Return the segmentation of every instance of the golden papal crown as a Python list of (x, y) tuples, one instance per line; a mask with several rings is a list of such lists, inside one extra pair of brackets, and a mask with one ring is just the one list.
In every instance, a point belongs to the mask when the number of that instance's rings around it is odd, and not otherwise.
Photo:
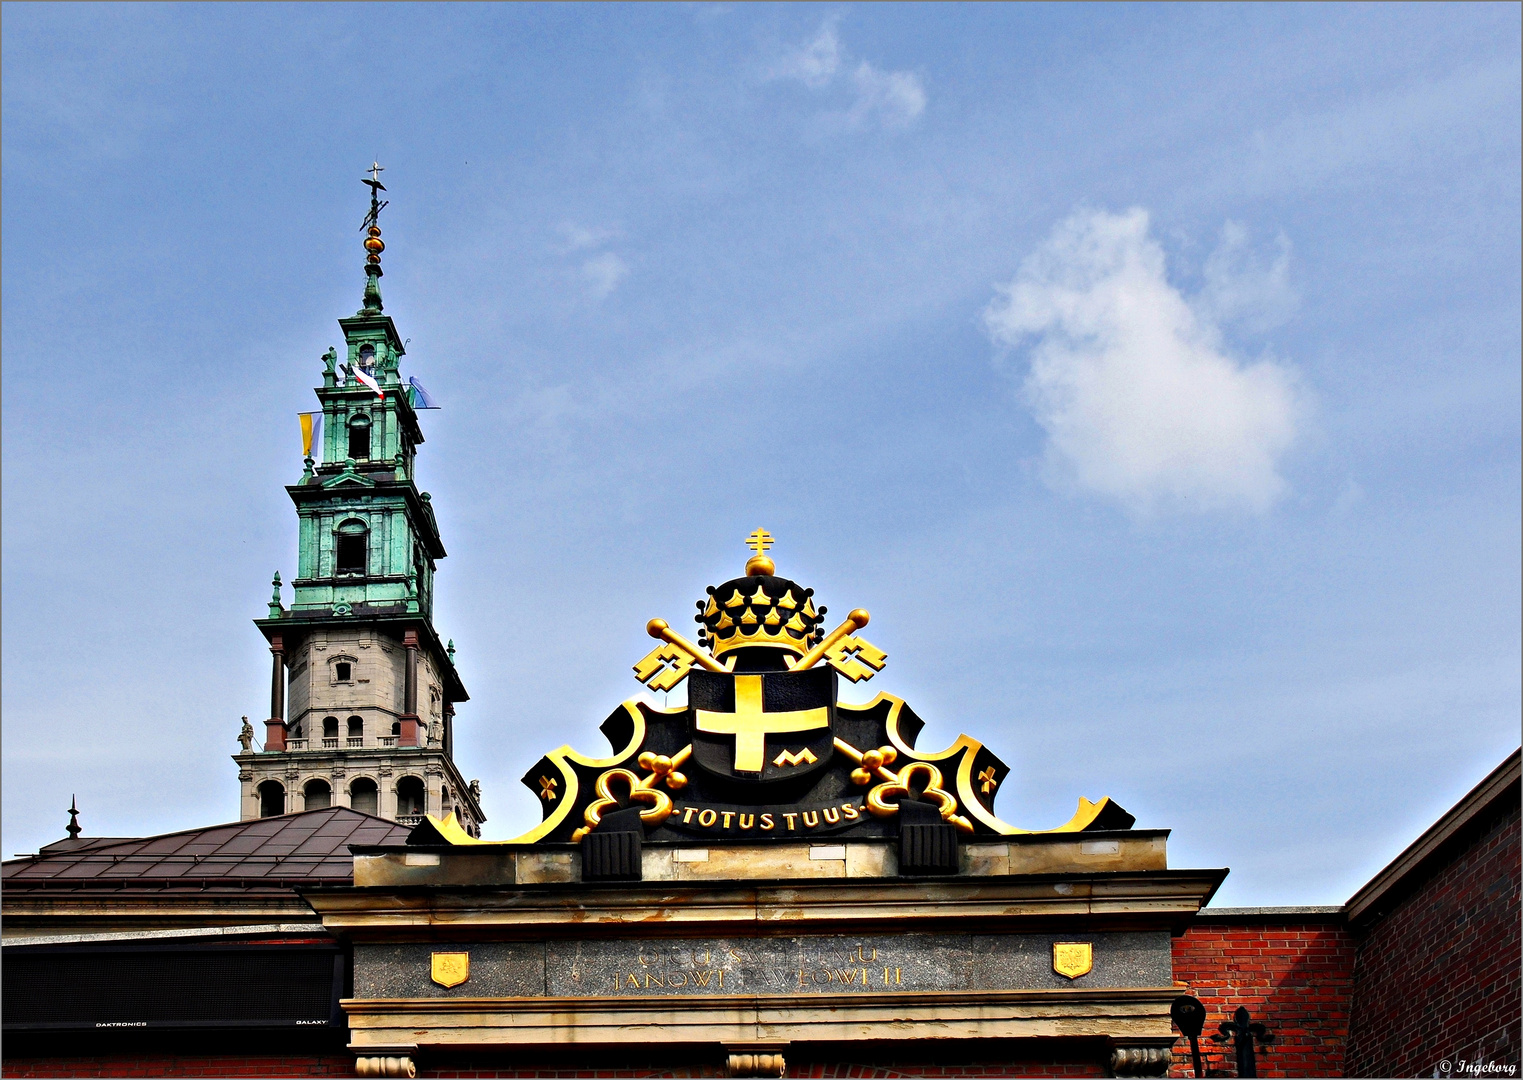
[(698, 601), (695, 619), (702, 626), (697, 639), (716, 659), (738, 648), (761, 647), (785, 649), (800, 657), (824, 637), (820, 625), (828, 609), (813, 605), (814, 590), (803, 588), (795, 582), (775, 575), (775, 562), (765, 553), (773, 541), (765, 529), (756, 529), (746, 541), (755, 552), (746, 564), (744, 576), (707, 589), (708, 599)]

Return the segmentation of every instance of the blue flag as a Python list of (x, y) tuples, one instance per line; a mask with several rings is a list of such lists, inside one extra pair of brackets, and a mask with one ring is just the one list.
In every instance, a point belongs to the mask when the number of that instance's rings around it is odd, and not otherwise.
[(438, 409), (439, 407), (420, 383), (415, 378), (409, 377), (409, 402), (414, 409)]

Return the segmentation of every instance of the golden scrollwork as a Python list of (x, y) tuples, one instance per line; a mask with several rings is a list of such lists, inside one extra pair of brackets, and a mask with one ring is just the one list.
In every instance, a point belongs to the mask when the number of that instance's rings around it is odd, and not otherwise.
[(558, 781), (554, 778), (542, 775), (538, 778), (541, 789), (541, 797), (544, 801), (549, 802), (555, 801), (557, 797), (554, 789), (558, 786)]
[(886, 801), (891, 795), (899, 799), (911, 796), (910, 782), (917, 775), (924, 775), (927, 782), (921, 795), (937, 802), (941, 818), (965, 833), (974, 833), (974, 827), (967, 818), (957, 814), (958, 802), (953, 795), (942, 788), (943, 779), (939, 769), (927, 762), (910, 761), (900, 769), (895, 780), (877, 785), (868, 792), (866, 803), (869, 812), (878, 817), (888, 817), (899, 812), (898, 804)]
[(651, 787), (643, 786), (641, 779), (628, 769), (613, 768), (598, 776), (595, 786), (599, 798), (590, 804), (584, 813), (585, 827), (577, 829), (572, 835), (572, 842), (578, 842), (600, 824), (603, 812), (620, 804), (611, 791), (612, 780), (621, 780), (627, 785), (629, 801), (647, 804), (651, 809), (640, 811), (641, 824), (654, 826), (662, 824), (672, 812), (672, 800), (666, 793)]

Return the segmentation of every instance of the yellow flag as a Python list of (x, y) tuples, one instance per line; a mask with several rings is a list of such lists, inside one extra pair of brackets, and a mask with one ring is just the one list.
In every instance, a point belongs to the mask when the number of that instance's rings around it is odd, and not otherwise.
[(312, 452), (314, 441), (321, 438), (322, 412), (298, 414), (303, 440), (303, 457), (313, 457)]

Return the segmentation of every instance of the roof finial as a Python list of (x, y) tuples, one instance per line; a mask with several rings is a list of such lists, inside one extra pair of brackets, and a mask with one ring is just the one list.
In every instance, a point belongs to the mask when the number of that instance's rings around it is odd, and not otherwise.
[(70, 820), (66, 830), (71, 840), (77, 839), (83, 830), (78, 823), (77, 798), (71, 794), (71, 806), (69, 810)]
[(378, 314), (384, 309), (377, 281), (382, 274), (380, 263), (380, 254), (385, 248), (378, 222), (379, 213), (390, 202), (379, 200), (379, 193), (388, 190), (379, 182), (379, 173), (385, 169), (373, 161), (368, 178), (362, 178), (362, 182), (371, 188), (371, 205), (360, 229), (367, 234), (363, 245), (368, 252), (365, 270), (367, 275), (362, 308), (359, 314)]
[(769, 576), (775, 574), (775, 562), (764, 553), (773, 545), (773, 538), (767, 530), (759, 527), (747, 537), (746, 544), (757, 552), (748, 561), (744, 570), (748, 576)]

